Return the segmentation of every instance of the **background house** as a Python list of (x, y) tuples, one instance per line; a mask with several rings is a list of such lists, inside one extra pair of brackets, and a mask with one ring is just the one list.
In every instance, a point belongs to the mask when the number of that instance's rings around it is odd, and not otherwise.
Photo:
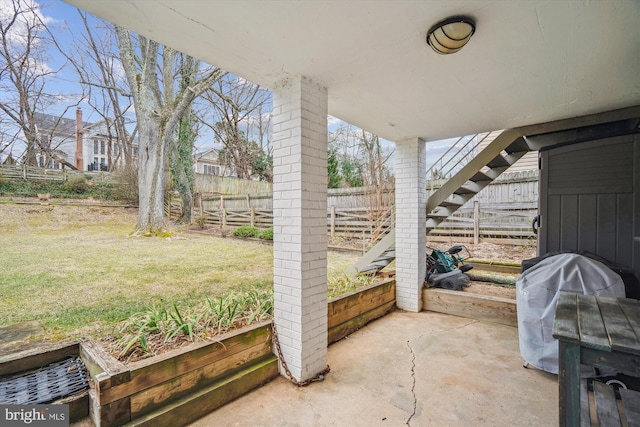
[(209, 175), (224, 176), (224, 166), (220, 164), (219, 159), (219, 155), (216, 149), (213, 148), (208, 150), (194, 155), (194, 172)]
[[(107, 120), (91, 123), (82, 120), (82, 112), (79, 108), (76, 112), (76, 120), (42, 113), (34, 113), (38, 135), (39, 145), (36, 155), (38, 166), (52, 169), (75, 168), (86, 171), (108, 171), (110, 166), (123, 163), (122, 143), (118, 138), (115, 131), (109, 131)], [(133, 146), (133, 156), (137, 156), (137, 147)]]

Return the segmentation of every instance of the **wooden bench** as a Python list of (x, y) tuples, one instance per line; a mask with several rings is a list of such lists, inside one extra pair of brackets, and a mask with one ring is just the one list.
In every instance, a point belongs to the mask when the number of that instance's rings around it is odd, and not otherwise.
[[(587, 387), (587, 379), (581, 379), (580, 399), (581, 401), (580, 412), (580, 426), (585, 426), (598, 425), (602, 427), (616, 426), (614, 427), (626, 426), (633, 427), (640, 426), (640, 392), (624, 389), (619, 389), (621, 400), (616, 400), (615, 389), (611, 386), (599, 381), (592, 381), (593, 391), (593, 399), (590, 398)], [(594, 406), (592, 411), (592, 400)]]

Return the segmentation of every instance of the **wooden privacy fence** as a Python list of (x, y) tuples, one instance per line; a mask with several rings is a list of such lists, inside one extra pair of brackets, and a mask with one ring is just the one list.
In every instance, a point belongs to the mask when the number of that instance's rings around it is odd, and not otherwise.
[(429, 240), (434, 241), (476, 243), (483, 241), (495, 243), (520, 244), (532, 244), (536, 237), (532, 230), (532, 223), (537, 213), (537, 202), (509, 203), (484, 203), (476, 202), (472, 205), (460, 208), (456, 213), (448, 218), (429, 234)]
[[(392, 223), (391, 206), (382, 212), (382, 216), (377, 227), (375, 226), (376, 222), (370, 220), (372, 214), (368, 208), (340, 208), (332, 207), (327, 210), (327, 222), (328, 232), (333, 236), (337, 235), (369, 239), (376, 234), (384, 233), (385, 225), (388, 227)], [(206, 209), (201, 212), (203, 223), (211, 226), (224, 227), (237, 227), (245, 225), (249, 225), (261, 228), (267, 228), (273, 226), (273, 209), (260, 209), (252, 207), (248, 209), (229, 209), (225, 207), (221, 209)], [(179, 206), (172, 204), (172, 216), (176, 216)]]
[(253, 208), (247, 210), (228, 210), (228, 209), (204, 211), (204, 224), (215, 225), (222, 227), (238, 227), (244, 225), (254, 226), (260, 228), (268, 228), (272, 226), (273, 222), (273, 215), (271, 210), (261, 210)]
[[(531, 227), (532, 220), (537, 214), (537, 202), (517, 203), (502, 203), (496, 204), (476, 202), (469, 208), (465, 206), (429, 233), (429, 240), (433, 241), (477, 243), (481, 241), (514, 244), (530, 244), (535, 237)], [(369, 240), (374, 240), (380, 235), (385, 234), (393, 223), (394, 209), (390, 207), (374, 212), (366, 208), (338, 208), (334, 206), (327, 209), (327, 228), (332, 237), (339, 236)], [(203, 222), (211, 226), (226, 227), (238, 227), (244, 225), (250, 225), (260, 228), (272, 227), (273, 221), (273, 211), (269, 209), (259, 209), (252, 207), (248, 209), (229, 209), (225, 207), (202, 211)]]
[[(488, 241), (528, 244), (536, 237), (531, 230), (531, 222), (537, 213), (538, 187), (538, 170), (503, 174), (430, 234), (430, 241), (449, 241), (453, 239), (466, 242), (483, 240)], [(233, 178), (211, 177), (198, 177), (203, 184), (196, 187), (201, 195), (195, 206), (204, 223), (212, 226), (233, 227), (249, 224), (262, 228), (272, 226), (272, 202), (271, 185), (266, 183), (257, 184)], [(394, 190), (390, 188), (380, 194), (375, 187), (329, 189), (327, 195), (327, 227), (332, 236), (355, 237), (371, 241), (386, 233), (393, 223), (393, 212)], [(263, 191), (255, 194), (228, 195), (224, 192), (239, 188), (243, 185), (257, 185), (245, 188), (247, 192)], [(429, 194), (441, 186), (446, 180), (432, 181), (427, 184)], [(474, 217), (474, 202), (478, 202), (478, 211)], [(371, 207), (377, 203), (383, 204), (380, 208)]]
[(24, 165), (0, 165), (0, 178), (3, 178), (16, 180), (20, 179), (24, 180), (47, 181), (54, 181), (65, 182), (72, 178), (80, 177), (85, 178), (88, 176), (103, 179), (109, 175), (102, 172), (94, 172), (54, 169), (49, 169)]

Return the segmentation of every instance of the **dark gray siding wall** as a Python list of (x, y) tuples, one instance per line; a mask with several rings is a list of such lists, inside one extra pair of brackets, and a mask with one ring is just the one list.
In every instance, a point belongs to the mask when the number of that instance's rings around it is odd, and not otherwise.
[(640, 242), (634, 242), (634, 237), (640, 234), (640, 137), (636, 135), (626, 135), (550, 149), (541, 153), (540, 194), (540, 213), (542, 226), (539, 233), (539, 254), (565, 250), (585, 250), (640, 271)]

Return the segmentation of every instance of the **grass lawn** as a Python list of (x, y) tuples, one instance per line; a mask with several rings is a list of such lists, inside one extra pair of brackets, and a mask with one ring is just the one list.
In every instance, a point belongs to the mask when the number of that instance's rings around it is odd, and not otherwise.
[[(134, 227), (137, 212), (133, 209), (42, 205), (18, 205), (0, 202), (0, 326), (28, 320), (39, 320), (52, 338), (93, 335), (100, 336), (112, 333), (119, 322), (161, 301), (183, 307), (203, 303), (206, 299), (223, 296), (232, 292), (253, 289), (270, 289), (272, 285), (272, 247), (267, 244), (181, 232), (168, 239), (157, 238), (129, 237)], [(358, 258), (357, 254), (329, 252), (329, 279), (339, 277)]]

